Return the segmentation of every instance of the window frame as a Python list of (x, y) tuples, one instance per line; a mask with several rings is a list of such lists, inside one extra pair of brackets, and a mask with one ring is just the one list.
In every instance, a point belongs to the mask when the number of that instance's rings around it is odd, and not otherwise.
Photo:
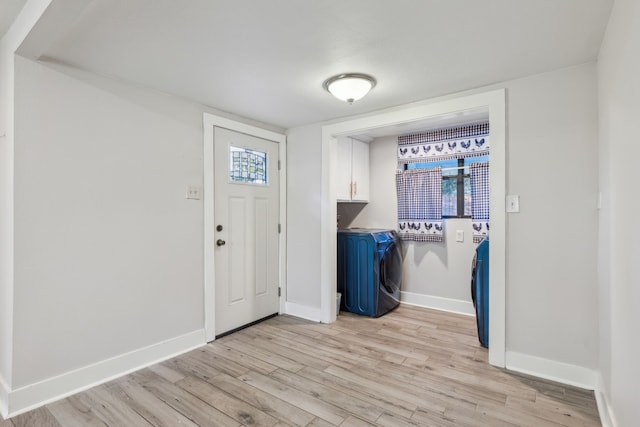
[[(456, 180), (456, 213), (462, 212), (462, 215), (459, 214), (455, 215), (442, 215), (442, 219), (467, 218), (472, 218), (472, 215), (464, 215), (465, 210), (464, 207), (465, 202), (464, 193), (464, 182), (465, 178), (470, 178), (470, 173), (465, 174), (465, 163), (465, 158), (457, 158), (457, 173), (454, 175), (442, 175), (442, 184), (443, 188), (445, 180)], [(409, 170), (409, 164), (403, 164), (403, 170)], [(428, 162), (419, 162), (420, 165)]]
[[(462, 214), (452, 215), (442, 215), (443, 220), (444, 219), (467, 218), (471, 220), (473, 212), (469, 215), (465, 215), (465, 198), (464, 191), (466, 178), (467, 179), (471, 180), (470, 165), (474, 163), (479, 163), (490, 162), (490, 154), (486, 154), (479, 156), (466, 156), (451, 160), (457, 160), (457, 174), (445, 175), (443, 173), (442, 178), (443, 188), (445, 180), (456, 179), (456, 212), (462, 212)], [(430, 162), (417, 162), (415, 163), (407, 163), (403, 164), (403, 170), (417, 169), (417, 165), (424, 169), (432, 169), (432, 167), (426, 167)], [(447, 166), (442, 168), (451, 170), (452, 167)], [(478, 159), (475, 161), (467, 162), (468, 159)], [(444, 161), (440, 161), (434, 161), (433, 163)], [(410, 168), (408, 165), (414, 165)]]
[[(458, 170), (456, 175), (442, 175), (443, 184), (445, 180), (456, 180), (456, 203), (457, 201), (456, 209), (457, 215), (443, 215), (442, 219), (463, 218), (471, 218), (471, 215), (465, 215), (465, 204), (464, 183), (466, 178), (470, 178), (470, 173), (465, 174), (465, 169), (464, 158), (459, 158), (457, 161), (457, 166)], [(462, 215), (459, 213), (462, 212)]]

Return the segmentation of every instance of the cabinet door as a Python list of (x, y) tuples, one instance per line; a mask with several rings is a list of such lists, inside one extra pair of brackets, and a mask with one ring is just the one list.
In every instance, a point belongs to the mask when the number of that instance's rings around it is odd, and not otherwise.
[(337, 165), (336, 170), (337, 200), (342, 201), (351, 201), (351, 168), (352, 146), (352, 142), (351, 138), (345, 137), (339, 137), (337, 140)]
[(353, 184), (352, 199), (354, 201), (361, 201), (368, 202), (370, 195), (370, 190), (369, 183), (370, 179), (369, 160), (369, 144), (353, 139), (352, 142), (351, 180)]

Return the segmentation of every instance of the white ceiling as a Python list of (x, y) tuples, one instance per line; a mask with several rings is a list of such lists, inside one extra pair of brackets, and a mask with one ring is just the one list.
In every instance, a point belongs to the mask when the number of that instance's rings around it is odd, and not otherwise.
[(22, 8), (26, 2), (26, 0), (0, 0), (0, 37), (2, 37), (8, 30), (11, 24)]
[[(363, 113), (595, 60), (604, 32), (613, 0), (330, 0), (312, 1), (290, 0), (92, 0), (72, 26), (59, 29), (59, 36), (44, 49), (43, 57), (167, 92), (223, 110), (284, 128)], [(369, 95), (350, 106), (335, 99), (322, 89), (322, 82), (330, 76), (345, 72), (361, 72), (374, 75), (379, 83)]]

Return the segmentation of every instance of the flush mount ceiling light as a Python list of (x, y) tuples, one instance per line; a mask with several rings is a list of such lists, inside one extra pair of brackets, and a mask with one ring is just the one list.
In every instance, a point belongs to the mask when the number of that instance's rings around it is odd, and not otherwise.
[(350, 104), (362, 98), (376, 85), (376, 79), (369, 75), (356, 73), (347, 73), (334, 76), (328, 79), (323, 83), (323, 87), (329, 92), (337, 98)]

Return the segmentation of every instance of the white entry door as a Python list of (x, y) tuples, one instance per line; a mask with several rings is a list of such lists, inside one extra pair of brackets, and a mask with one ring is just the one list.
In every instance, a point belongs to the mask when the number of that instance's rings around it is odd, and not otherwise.
[(279, 272), (278, 268), (279, 256), (279, 192), (278, 143), (221, 128), (215, 127), (214, 134), (215, 202), (214, 210), (215, 244), (214, 254), (215, 264), (215, 333), (218, 335), (279, 312)]

